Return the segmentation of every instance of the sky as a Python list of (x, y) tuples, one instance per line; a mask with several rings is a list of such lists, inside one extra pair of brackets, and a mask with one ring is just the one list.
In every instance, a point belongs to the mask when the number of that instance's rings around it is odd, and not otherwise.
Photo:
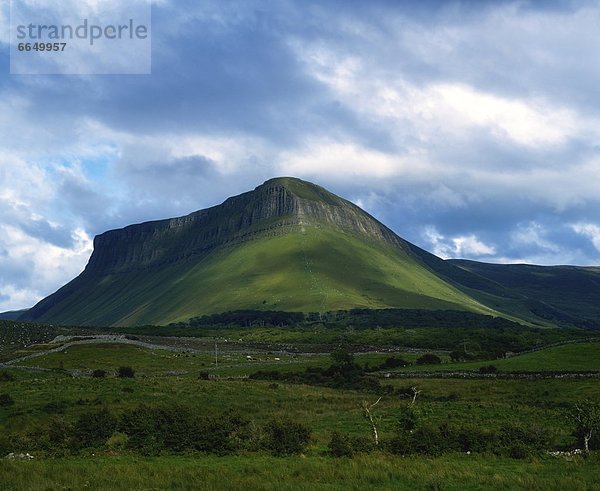
[(294, 176), (314, 182), (358, 204), (402, 237), (442, 257), (505, 263), (600, 265), (600, 5), (596, 2), (459, 1), (247, 0), (159, 0), (152, 5), (152, 73), (148, 75), (10, 75), (9, 65), (9, 1), (0, 0), (0, 311), (29, 307), (80, 273), (90, 257), (94, 235), (134, 223), (182, 215), (220, 203), (275, 176)]

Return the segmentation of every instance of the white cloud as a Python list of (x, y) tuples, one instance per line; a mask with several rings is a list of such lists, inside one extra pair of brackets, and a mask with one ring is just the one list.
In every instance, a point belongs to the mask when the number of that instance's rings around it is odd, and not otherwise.
[(555, 253), (560, 251), (559, 246), (546, 238), (547, 232), (546, 228), (538, 222), (530, 222), (528, 223), (519, 225), (517, 229), (511, 233), (511, 241), (517, 246), (534, 246), (547, 252)]
[(475, 126), (486, 128), (493, 134), (501, 138), (506, 138), (518, 144), (533, 147), (562, 144), (575, 135), (583, 125), (572, 110), (554, 106), (543, 100), (510, 99), (478, 91), (471, 87), (460, 84), (442, 84), (431, 86), (428, 91), (432, 110), (436, 118), (450, 126), (458, 124), (464, 127)]
[(296, 41), (290, 44), (314, 78), (329, 87), (347, 106), (361, 115), (374, 121), (383, 118), (399, 133), (409, 131), (423, 142), (432, 142), (444, 135), (451, 137), (464, 137), (473, 129), (482, 128), (498, 139), (533, 148), (563, 144), (586, 128), (591, 130), (595, 128), (594, 124), (583, 120), (571, 109), (554, 105), (541, 97), (511, 98), (481, 91), (464, 83), (438, 82), (420, 85), (412, 84), (399, 73), (389, 70), (374, 73), (371, 63), (354, 55), (345, 56), (321, 44), (303, 44)]
[(415, 175), (427, 165), (417, 154), (390, 154), (368, 148), (346, 140), (342, 142), (320, 138), (314, 139), (308, 139), (302, 148), (281, 152), (278, 156), (278, 173), (288, 175), (329, 177), (336, 176), (341, 182), (358, 177), (369, 177), (383, 179), (393, 176), (402, 175)]
[(579, 223), (571, 225), (573, 230), (577, 233), (582, 235), (590, 239), (597, 250), (600, 251), (600, 227), (594, 224), (588, 223)]
[(437, 231), (434, 226), (426, 226), (423, 231), (424, 238), (431, 244), (433, 253), (445, 259), (454, 258), (469, 258), (494, 255), (496, 251), (494, 247), (486, 244), (480, 240), (473, 234), (450, 237), (446, 237)]
[(10, 278), (4, 278), (1, 285), (0, 296), (7, 298), (0, 303), (0, 310), (29, 307), (59, 286), (69, 281), (83, 270), (92, 250), (92, 240), (83, 229), (76, 229), (72, 235), (73, 246), (69, 248), (56, 246), (28, 234), (16, 226), (0, 225), (0, 249), (6, 252), (0, 257), (0, 270), (22, 270), (28, 276), (28, 280), (24, 282), (16, 282)]

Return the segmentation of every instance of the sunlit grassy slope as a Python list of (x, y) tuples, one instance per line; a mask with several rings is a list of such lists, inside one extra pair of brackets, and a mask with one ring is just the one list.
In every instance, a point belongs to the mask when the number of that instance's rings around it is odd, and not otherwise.
[(360, 307), (378, 308), (389, 307), (468, 310), (490, 314), (491, 311), (435, 275), (408, 253), (379, 241), (371, 241), (367, 236), (318, 225), (291, 226), (284, 234), (276, 236), (261, 236), (234, 246), (219, 248), (203, 258), (144, 270), (86, 279), (68, 299), (52, 308), (44, 317), (56, 322), (76, 324), (117, 325), (164, 324), (204, 314), (244, 308), (269, 310), (322, 311)]
[(457, 363), (444, 363), (437, 365), (413, 365), (402, 369), (409, 371), (476, 371), (482, 366), (492, 364), (504, 372), (532, 372), (555, 371), (559, 372), (586, 371), (600, 371), (600, 343), (592, 342), (588, 343), (575, 343), (552, 347), (507, 358), (485, 362), (480, 360)]

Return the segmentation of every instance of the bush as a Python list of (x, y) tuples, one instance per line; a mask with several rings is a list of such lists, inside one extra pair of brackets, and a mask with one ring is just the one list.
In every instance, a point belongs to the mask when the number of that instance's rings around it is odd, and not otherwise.
[(332, 456), (339, 457), (353, 457), (354, 451), (350, 437), (335, 430), (332, 434), (331, 439), (328, 445), (329, 451)]
[(546, 449), (549, 441), (548, 435), (544, 429), (535, 425), (526, 427), (511, 425), (505, 425), (495, 432), (472, 426), (464, 426), (460, 427), (452, 426), (446, 422), (436, 426), (428, 424), (423, 424), (412, 408), (407, 408), (401, 416), (396, 435), (387, 444), (390, 451), (397, 454), (406, 455), (412, 454), (435, 455), (453, 451), (470, 452), (482, 452), (491, 451), (496, 454), (513, 458), (523, 458)]
[(95, 447), (105, 443), (108, 438), (112, 435), (116, 428), (117, 424), (116, 419), (106, 408), (98, 411), (82, 414), (74, 425), (73, 436), (74, 449)]
[(92, 372), (92, 377), (95, 378), (102, 378), (106, 377), (107, 373), (105, 370), (99, 369), (97, 369)]
[(0, 372), (0, 381), (5, 382), (13, 381), (15, 380), (14, 376), (10, 373), (5, 371), (1, 371), (3, 372)]
[(441, 358), (436, 355), (431, 353), (427, 353), (421, 356), (422, 357), (417, 358), (416, 363), (420, 365), (431, 364), (441, 364)]
[(112, 450), (122, 450), (126, 448), (128, 443), (129, 438), (126, 434), (119, 432), (115, 432), (107, 439), (106, 444), (107, 447)]
[(548, 434), (542, 427), (535, 425), (528, 426), (512, 425), (503, 425), (495, 436), (494, 449), (494, 453), (511, 457), (512, 458), (524, 458), (532, 454), (545, 450), (549, 442)]
[(73, 435), (73, 427), (60, 417), (54, 417), (49, 422), (47, 431), (48, 435), (48, 443), (52, 450), (62, 449), (66, 448)]
[(334, 365), (342, 366), (347, 365), (352, 365), (354, 362), (354, 354), (346, 349), (338, 349), (331, 352), (330, 356), (332, 361)]
[(0, 407), (6, 407), (10, 406), (14, 404), (14, 400), (13, 399), (9, 394), (5, 393), (1, 394), (0, 395)]
[(483, 366), (479, 368), (479, 373), (484, 374), (493, 374), (498, 372), (498, 370), (496, 366), (494, 365), (490, 365), (486, 366)]
[(301, 453), (306, 447), (310, 440), (310, 429), (302, 424), (288, 419), (270, 420), (267, 426), (267, 448), (275, 455), (288, 455)]
[(120, 368), (119, 366), (117, 373), (118, 377), (123, 378), (132, 378), (135, 376), (135, 372), (131, 367), (127, 366), (121, 366)]
[(374, 447), (373, 439), (360, 436), (351, 436), (337, 431), (333, 431), (328, 447), (331, 455), (337, 457), (351, 457), (357, 453), (364, 453), (372, 451)]
[(201, 371), (199, 374), (198, 379), (205, 380), (209, 380), (210, 376), (209, 372), (207, 371)]
[(168, 407), (155, 407), (139, 406), (138, 408), (126, 411), (122, 416), (118, 429), (122, 433), (128, 436), (127, 447), (142, 451), (145, 455), (153, 455), (165, 450), (177, 453), (189, 450), (193, 450), (222, 455), (235, 451), (246, 437), (248, 424), (245, 419), (232, 415), (220, 415), (216, 417), (199, 416), (191, 409), (178, 406)]
[(405, 367), (409, 365), (409, 362), (401, 358), (392, 357), (388, 357), (385, 361), (385, 362), (378, 367), (381, 369), (392, 368)]

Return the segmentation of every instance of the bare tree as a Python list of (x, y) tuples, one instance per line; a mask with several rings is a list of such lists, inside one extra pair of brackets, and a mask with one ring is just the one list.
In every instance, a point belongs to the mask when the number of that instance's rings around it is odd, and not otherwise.
[(575, 407), (571, 413), (571, 419), (576, 423), (576, 431), (583, 438), (584, 446), (586, 453), (589, 454), (589, 443), (595, 431), (600, 431), (600, 405), (586, 400), (585, 402), (576, 404)]
[(416, 399), (418, 395), (418, 394), (422, 392), (422, 390), (417, 390), (417, 387), (415, 386), (411, 387), (411, 388), (413, 392), (413, 396), (412, 400), (410, 404), (411, 406), (415, 404), (416, 403)]
[(375, 443), (378, 447), (379, 443), (379, 438), (376, 423), (372, 413), (372, 409), (379, 403), (382, 397), (379, 397), (374, 403), (369, 405), (368, 401), (363, 401), (363, 408), (365, 412), (365, 416), (369, 419), (372, 429)]

